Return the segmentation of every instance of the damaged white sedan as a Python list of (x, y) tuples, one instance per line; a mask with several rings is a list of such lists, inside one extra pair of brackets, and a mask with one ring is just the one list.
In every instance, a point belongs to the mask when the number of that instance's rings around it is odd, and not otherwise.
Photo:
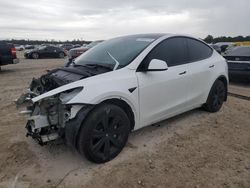
[(98, 163), (109, 161), (118, 155), (126, 144), (130, 131), (146, 126), (195, 108), (203, 106), (210, 112), (217, 112), (227, 97), (228, 74), (226, 60), (205, 43), (192, 37), (166, 34), (143, 34), (116, 38), (103, 42), (85, 53), (70, 63), (66, 67), (53, 70), (37, 79), (33, 80), (27, 93), (22, 95), (16, 102), (18, 107), (27, 107), (20, 113), (27, 116), (28, 120), (26, 127), (28, 135), (36, 140), (42, 145), (53, 140), (62, 139), (68, 144), (74, 147), (92, 161)]

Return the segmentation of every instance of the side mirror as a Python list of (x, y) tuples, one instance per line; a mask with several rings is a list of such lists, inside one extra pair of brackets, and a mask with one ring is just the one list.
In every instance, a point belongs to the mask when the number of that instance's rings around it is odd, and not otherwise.
[(168, 68), (168, 66), (166, 62), (162, 60), (156, 59), (152, 59), (149, 64), (148, 69), (145, 71), (166, 71)]

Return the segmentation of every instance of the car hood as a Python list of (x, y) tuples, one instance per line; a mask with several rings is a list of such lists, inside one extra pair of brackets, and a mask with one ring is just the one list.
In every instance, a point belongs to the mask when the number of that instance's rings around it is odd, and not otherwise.
[[(32, 102), (35, 103), (55, 95), (78, 88), (83, 88), (78, 95), (68, 102), (68, 104), (81, 104), (79, 103), (88, 104), (95, 104), (106, 98), (111, 96), (115, 98), (117, 97), (124, 100), (133, 101), (131, 98), (131, 94), (128, 89), (131, 88), (137, 87), (137, 80), (135, 76), (135, 71), (125, 67), (118, 70), (108, 72), (83, 79), (64, 85), (42, 94), (36, 97), (32, 98)], [(137, 96), (137, 90), (132, 96), (135, 97)], [(110, 88), (115, 88), (111, 91)], [(130, 103), (133, 104), (135, 101)]]
[(40, 78), (33, 78), (33, 79), (30, 85), (30, 90), (35, 93), (39, 95), (41, 95), (57, 88), (71, 83), (74, 82), (101, 74), (111, 71), (112, 70), (102, 67), (97, 67), (81, 66), (71, 65), (73, 66), (59, 68), (48, 71), (47, 74), (42, 75)]

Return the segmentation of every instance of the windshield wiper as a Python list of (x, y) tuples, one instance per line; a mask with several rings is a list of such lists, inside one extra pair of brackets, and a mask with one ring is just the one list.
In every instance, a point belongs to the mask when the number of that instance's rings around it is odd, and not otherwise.
[(115, 62), (116, 63), (113, 69), (114, 70), (116, 70), (120, 64), (116, 58), (111, 55), (108, 51), (106, 51), (107, 53)]
[(94, 68), (99, 67), (111, 70), (113, 70), (113, 68), (107, 65), (101, 64), (89, 64), (81, 65), (75, 64), (75, 66), (81, 66), (90, 68)]

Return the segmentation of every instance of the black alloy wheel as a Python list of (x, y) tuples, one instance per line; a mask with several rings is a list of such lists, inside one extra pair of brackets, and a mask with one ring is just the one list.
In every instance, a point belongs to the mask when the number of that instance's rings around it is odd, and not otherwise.
[(90, 160), (97, 163), (103, 163), (108, 161), (112, 159), (118, 155), (126, 144), (130, 130), (130, 122), (126, 113), (119, 107), (115, 105), (111, 104), (103, 104), (98, 107), (92, 111), (83, 124), (80, 133), (78, 143), (78, 149), (81, 154), (85, 154), (86, 157)]
[(39, 59), (39, 54), (37, 53), (32, 53), (32, 55), (31, 55), (33, 59)]
[(210, 112), (216, 112), (220, 110), (222, 106), (226, 96), (226, 89), (225, 85), (222, 81), (218, 80), (214, 83), (214, 84), (211, 90), (206, 104), (205, 105), (206, 110)]

